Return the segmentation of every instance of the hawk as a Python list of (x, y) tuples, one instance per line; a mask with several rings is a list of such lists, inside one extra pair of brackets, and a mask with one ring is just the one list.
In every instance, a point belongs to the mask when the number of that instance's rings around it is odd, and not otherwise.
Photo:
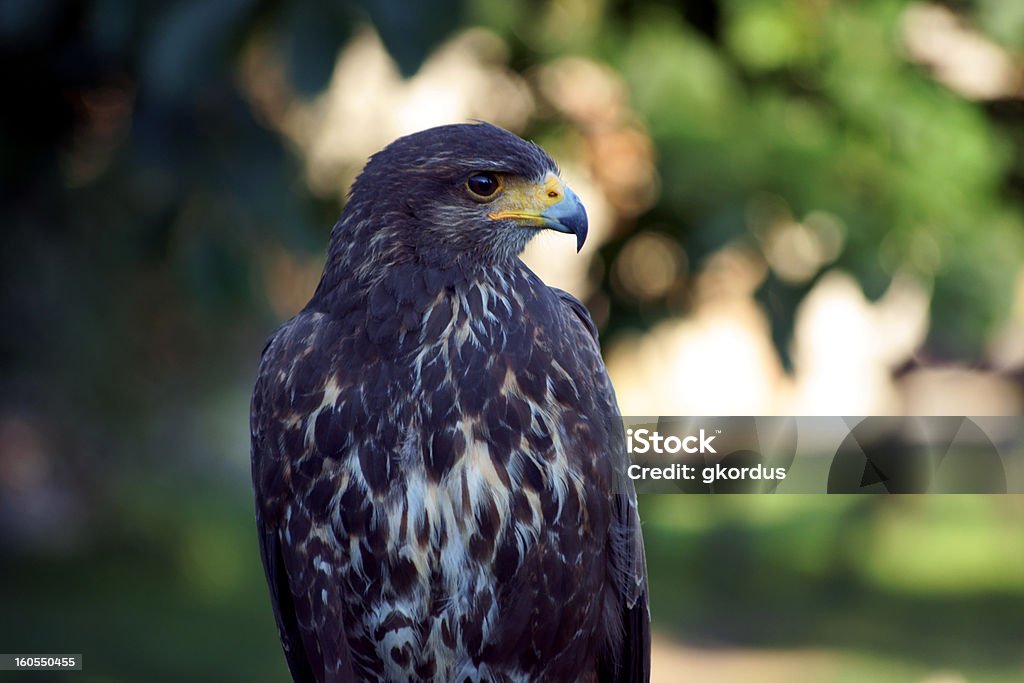
[(623, 476), (625, 447), (615, 396), (599, 351), (596, 329), (583, 305), (569, 294), (547, 286), (517, 258), (529, 240), (544, 228), (575, 235), (579, 251), (587, 235), (586, 212), (547, 154), (533, 144), (488, 123), (445, 125), (401, 138), (372, 156), (354, 183), (341, 217), (332, 230), (323, 277), (307, 306), (272, 335), (263, 351), (251, 406), (252, 469), (260, 550), (285, 655), (295, 681), (646, 681), (649, 677), (649, 623), (645, 561), (634, 490)]

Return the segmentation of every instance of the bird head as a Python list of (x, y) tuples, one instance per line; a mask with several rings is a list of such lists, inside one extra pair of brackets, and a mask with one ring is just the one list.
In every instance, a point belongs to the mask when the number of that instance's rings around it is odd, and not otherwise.
[(413, 254), (421, 260), (493, 262), (518, 255), (532, 237), (544, 229), (575, 235), (578, 250), (583, 247), (588, 227), (586, 212), (578, 197), (561, 179), (556, 165), (543, 150), (511, 133), (487, 123), (446, 125), (402, 137), (371, 157), (351, 189), (349, 202), (332, 240), (367, 240), (376, 258)]

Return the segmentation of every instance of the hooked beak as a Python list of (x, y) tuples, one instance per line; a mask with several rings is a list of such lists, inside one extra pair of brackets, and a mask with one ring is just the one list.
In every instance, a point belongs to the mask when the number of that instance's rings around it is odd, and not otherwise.
[(561, 201), (549, 207), (541, 213), (541, 217), (544, 221), (544, 227), (564, 233), (576, 235), (578, 253), (581, 250), (588, 233), (588, 221), (585, 208), (575, 193), (563, 184), (564, 195)]
[(588, 222), (585, 208), (575, 193), (554, 174), (550, 172), (541, 183), (533, 182), (517, 184), (510, 183), (505, 189), (504, 195), (493, 204), (494, 210), (487, 215), (494, 220), (510, 220), (522, 225), (538, 229), (549, 229), (576, 236), (577, 244), (577, 253), (581, 250), (588, 233)]

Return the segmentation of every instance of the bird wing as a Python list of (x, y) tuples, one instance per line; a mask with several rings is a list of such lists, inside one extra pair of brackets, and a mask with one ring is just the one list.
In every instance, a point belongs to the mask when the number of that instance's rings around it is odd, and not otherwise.
[(260, 552), (270, 592), (275, 618), (292, 679), (297, 683), (315, 683), (315, 679), (308, 659), (302, 645), (301, 631), (296, 614), (294, 601), (288, 581), (278, 530), (270, 525), (258, 513), (257, 518)]
[(567, 292), (552, 288), (564, 307), (568, 308), (571, 328), (575, 332), (578, 354), (584, 359), (594, 381), (595, 400), (612, 426), (608, 454), (613, 460), (617, 485), (616, 491), (612, 493), (612, 511), (607, 553), (610, 573), (616, 592), (622, 631), (621, 646), (601, 663), (600, 680), (618, 683), (646, 683), (650, 677), (650, 640), (647, 579), (644, 548), (635, 490), (626, 473), (628, 462), (618, 406), (613, 387), (601, 356), (597, 329), (584, 305)]
[[(307, 452), (305, 434), (311, 394), (305, 387), (315, 379), (316, 358), (309, 358), (317, 333), (317, 317), (304, 312), (277, 330), (264, 348), (250, 412), (252, 456), (252, 473), (257, 502), (256, 516), (260, 551), (281, 641), (293, 679), (298, 683), (314, 682), (347, 683), (355, 681), (342, 616), (334, 613), (341, 601), (333, 601), (327, 606), (321, 598), (321, 575), (311, 569), (306, 559), (312, 551), (308, 546), (310, 522), (309, 513), (294, 501), (293, 488), (302, 477), (301, 464)], [(295, 359), (305, 360), (297, 369)]]

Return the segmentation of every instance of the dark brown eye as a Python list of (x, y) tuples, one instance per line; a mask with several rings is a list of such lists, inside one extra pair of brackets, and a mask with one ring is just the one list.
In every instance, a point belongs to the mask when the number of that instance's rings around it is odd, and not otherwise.
[(494, 195), (500, 187), (500, 181), (495, 175), (488, 173), (477, 173), (470, 176), (466, 181), (466, 185), (470, 192), (479, 197), (485, 198)]

